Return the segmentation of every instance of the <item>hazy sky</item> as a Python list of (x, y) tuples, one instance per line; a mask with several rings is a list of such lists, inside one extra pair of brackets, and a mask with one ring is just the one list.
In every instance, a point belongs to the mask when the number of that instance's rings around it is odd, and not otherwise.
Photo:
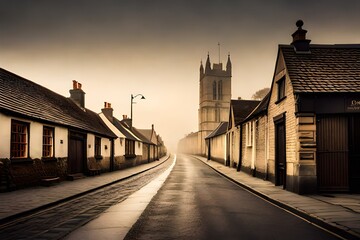
[(99, 113), (105, 101), (112, 103), (115, 116), (121, 119), (123, 114), (130, 116), (130, 95), (141, 93), (147, 100), (137, 100), (133, 110), (134, 125), (139, 128), (150, 128), (152, 123), (170, 149), (174, 149), (178, 140), (188, 133), (198, 129), (198, 116), (199, 68), (201, 60), (205, 61), (209, 51), (212, 64), (219, 61), (217, 43), (221, 43), (221, 62), (226, 62), (229, 51), (233, 65), (232, 90), (232, 99), (240, 96), (244, 99), (251, 98), (252, 94), (259, 89), (270, 86), (274, 69), (278, 44), (288, 44), (292, 41), (291, 35), (296, 29), (295, 23), (299, 18), (304, 21), (304, 29), (308, 30), (308, 38), (317, 44), (334, 43), (360, 43), (360, 0), (307, 0), (303, 1), (279, 0), (237, 0), (188, 0), (112, 0), (0, 0), (0, 67), (6, 69), (68, 97), (73, 78), (82, 83), (86, 96), (86, 107)]

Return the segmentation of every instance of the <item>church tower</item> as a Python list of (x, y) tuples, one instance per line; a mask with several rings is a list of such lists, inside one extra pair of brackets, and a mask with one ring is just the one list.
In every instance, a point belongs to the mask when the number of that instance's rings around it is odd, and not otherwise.
[(200, 65), (200, 84), (199, 88), (200, 92), (199, 97), (199, 108), (198, 112), (199, 116), (199, 137), (198, 141), (200, 144), (201, 154), (205, 154), (206, 150), (204, 138), (211, 133), (218, 126), (220, 122), (228, 121), (229, 107), (231, 99), (231, 67), (230, 55), (228, 55), (226, 69), (223, 69), (222, 63), (214, 63), (212, 69), (211, 66), (209, 54), (208, 54), (205, 66), (205, 70), (202, 61)]

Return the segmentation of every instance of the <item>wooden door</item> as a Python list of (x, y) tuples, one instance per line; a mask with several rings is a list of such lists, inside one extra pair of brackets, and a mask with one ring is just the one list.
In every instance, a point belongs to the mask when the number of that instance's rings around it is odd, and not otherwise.
[(349, 163), (350, 167), (349, 170), (350, 180), (349, 178), (350, 184), (350, 191), (359, 193), (360, 191), (360, 115), (355, 115), (350, 118), (349, 134), (350, 136), (349, 141), (350, 139), (349, 150)]
[(85, 146), (85, 136), (80, 134), (74, 133), (70, 133), (70, 136), (68, 150), (68, 170), (70, 174), (78, 173), (82, 173), (84, 172), (84, 168), (85, 156), (86, 156), (85, 151), (86, 151)]
[(349, 191), (349, 179), (348, 170), (349, 166), (348, 161), (348, 117), (339, 115), (325, 115), (317, 117), (317, 168), (318, 190), (321, 191)]
[(286, 188), (286, 136), (285, 125), (285, 121), (282, 121), (275, 124), (275, 166), (276, 164), (275, 173), (275, 184), (278, 185), (282, 185)]

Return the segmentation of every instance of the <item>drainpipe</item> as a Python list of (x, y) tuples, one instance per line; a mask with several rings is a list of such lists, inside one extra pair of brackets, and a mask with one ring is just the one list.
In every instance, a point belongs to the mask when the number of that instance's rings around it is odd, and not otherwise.
[(114, 139), (111, 139), (110, 155), (110, 171), (114, 171)]
[(252, 171), (252, 176), (254, 176), (255, 178), (256, 172), (256, 146), (256, 135), (257, 131), (256, 127), (258, 120), (254, 120), (256, 121), (252, 121), (252, 130), (253, 128), (252, 135), (252, 157), (251, 166), (253, 173)]
[(269, 149), (269, 140), (268, 123), (268, 118), (266, 114), (265, 118), (266, 116), (265, 123), (265, 180), (269, 179), (268, 178), (268, 165), (269, 151), (268, 153)]
[(243, 142), (242, 138), (243, 132), (242, 124), (238, 125), (240, 126), (240, 137), (239, 152), (239, 159), (237, 169), (237, 171), (240, 171), (241, 170), (242, 160), (242, 148)]

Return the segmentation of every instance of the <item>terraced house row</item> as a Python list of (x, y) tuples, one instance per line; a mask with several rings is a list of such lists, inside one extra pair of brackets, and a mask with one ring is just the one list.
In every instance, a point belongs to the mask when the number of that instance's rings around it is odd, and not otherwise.
[(1, 68), (0, 70), (0, 191), (10, 190), (31, 185), (46, 184), (67, 179), (73, 179), (87, 175), (95, 175), (104, 172), (113, 171), (153, 161), (160, 158), (166, 154), (166, 148), (160, 136), (156, 132), (153, 125), (151, 129), (138, 129), (132, 126), (131, 120), (125, 116), (120, 120), (113, 116), (113, 110), (110, 103), (105, 102), (104, 107), (99, 114), (85, 107), (85, 94), (80, 83), (74, 80), (69, 99), (35, 83)]
[[(199, 133), (193, 133), (180, 141), (179, 146), (183, 151), (194, 154), (206, 155), (210, 159), (215, 160), (257, 177), (265, 179), (290, 191), (302, 194), (320, 192), (360, 192), (360, 44), (310, 44), (310, 40), (306, 38), (307, 31), (302, 29), (303, 23), (300, 19), (297, 23), (298, 29), (292, 34), (293, 40), (290, 45), (279, 45), (273, 77), (269, 94), (261, 101), (245, 100), (228, 100), (228, 113), (227, 118), (219, 119), (217, 127), (203, 139), (199, 139)], [(217, 100), (211, 97), (206, 100), (216, 106)], [(214, 121), (216, 117), (208, 116), (207, 121)], [(190, 150), (187, 145), (199, 146)], [(205, 150), (201, 150), (201, 144)]]

